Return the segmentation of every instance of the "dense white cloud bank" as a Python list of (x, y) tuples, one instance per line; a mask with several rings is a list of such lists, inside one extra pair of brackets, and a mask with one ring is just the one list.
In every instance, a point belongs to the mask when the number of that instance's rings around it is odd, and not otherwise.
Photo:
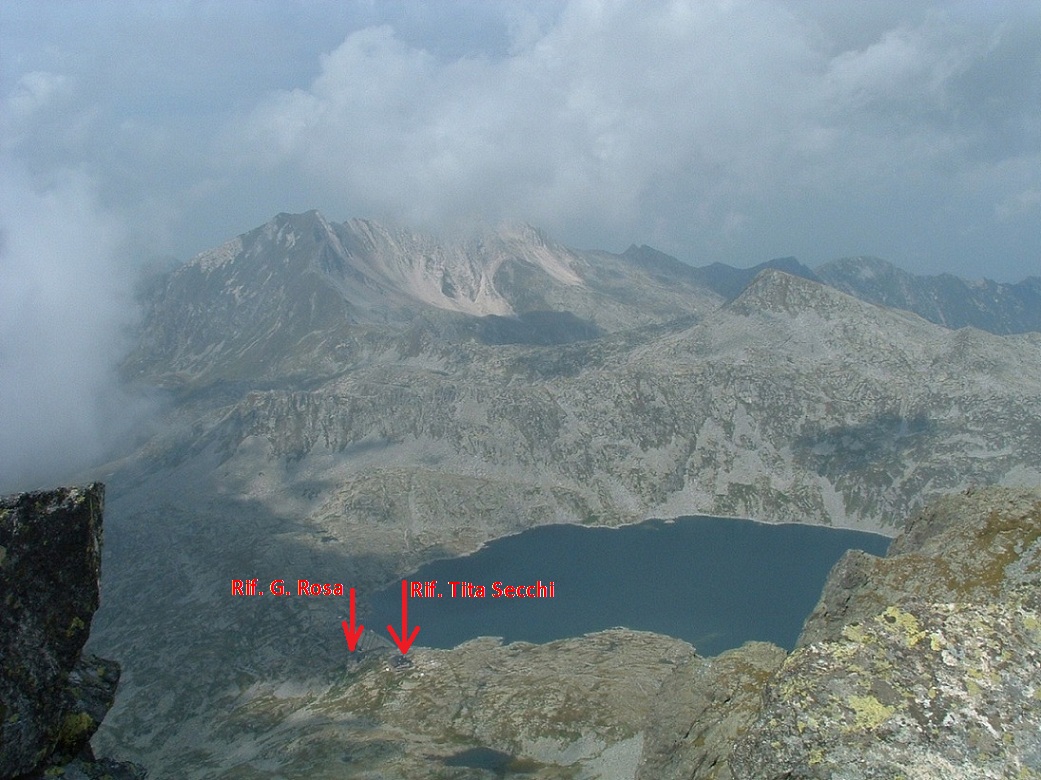
[(126, 329), (134, 315), (129, 270), (119, 257), (124, 235), (119, 222), (98, 207), (90, 180), (72, 171), (54, 186), (41, 191), (33, 187), (10, 159), (4, 159), (4, 185), (0, 190), (0, 491), (25, 488), (68, 477), (102, 455), (133, 426), (139, 402), (131, 399), (119, 385), (116, 367), (126, 346)]
[(1041, 10), (1028, 3), (895, 3), (847, 4), (720, 1), (575, 0), (565, 3), (456, 3), (303, 4), (102, 4), (95, 16), (57, 25), (53, 56), (17, 56), (29, 43), (13, 46), (7, 141), (34, 174), (79, 165), (96, 177), (103, 200), (124, 206), (160, 250), (188, 254), (261, 222), (277, 211), (322, 208), (332, 217), (375, 216), (436, 225), (505, 218), (530, 220), (571, 244), (621, 249), (630, 241), (650, 243), (694, 262), (755, 263), (774, 255), (795, 254), (812, 263), (845, 254), (874, 253), (919, 270), (1017, 278), (1034, 271), (1040, 246), (1032, 226), (1041, 214), (1041, 60), (1036, 52)]

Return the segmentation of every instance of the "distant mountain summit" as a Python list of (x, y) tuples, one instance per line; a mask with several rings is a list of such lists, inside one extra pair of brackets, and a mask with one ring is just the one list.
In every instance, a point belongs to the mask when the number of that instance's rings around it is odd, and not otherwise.
[(754, 277), (726, 307), (731, 310), (748, 314), (767, 312), (790, 314), (811, 310), (820, 313), (837, 309), (847, 315), (851, 313), (849, 302), (844, 302), (847, 296), (806, 276), (793, 274), (768, 265)]
[(139, 343), (126, 366), (132, 377), (163, 376), (163, 383), (179, 385), (210, 379), (258, 378), (341, 369), (360, 353), (384, 345), (388, 336), (420, 323), (435, 332), (455, 338), (468, 334), (486, 343), (563, 343), (685, 316), (701, 316), (721, 304), (719, 296), (692, 277), (664, 277), (622, 256), (604, 252), (578, 252), (556, 244), (528, 225), (510, 224), (480, 230), (463, 237), (438, 237), (362, 219), (333, 224), (315, 210), (300, 214), (279, 214), (268, 223), (202, 253), (164, 277), (152, 280), (147, 288), (146, 321)]
[(970, 282), (949, 274), (927, 276), (911, 274), (883, 260), (872, 257), (853, 257), (832, 261), (816, 269), (817, 276), (825, 283), (871, 303), (911, 311), (934, 323), (953, 329), (970, 326), (998, 334), (1008, 334), (1041, 331), (1041, 277), (1033, 276), (1014, 284), (999, 283), (989, 280)]
[(970, 281), (948, 274), (929, 276), (909, 273), (881, 259), (866, 256), (838, 259), (812, 270), (793, 257), (778, 258), (747, 268), (736, 268), (719, 262), (697, 268), (650, 247), (631, 245), (622, 256), (652, 274), (662, 282), (694, 284), (713, 292), (729, 302), (740, 296), (762, 271), (771, 269), (827, 285), (867, 302), (915, 313), (931, 322), (953, 329), (969, 326), (997, 334), (1008, 334), (1041, 331), (1041, 277), (1033, 276), (1014, 284), (998, 283), (990, 280)]

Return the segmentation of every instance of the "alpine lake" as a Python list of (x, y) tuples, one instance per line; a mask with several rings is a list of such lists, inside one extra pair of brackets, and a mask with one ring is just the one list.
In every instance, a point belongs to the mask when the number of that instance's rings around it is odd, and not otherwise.
[[(613, 528), (560, 525), (543, 526), (494, 541), (469, 556), (436, 561), (422, 567), (408, 578), (410, 595), (414, 583), (422, 583), (423, 596), (409, 595), (408, 626), (421, 626), (415, 644), (448, 649), (479, 636), (501, 637), (505, 641), (542, 643), (619, 626), (669, 635), (690, 642), (701, 655), (714, 655), (752, 640), (768, 641), (792, 650), (805, 620), (815, 606), (830, 569), (849, 548), (883, 556), (891, 539), (877, 534), (798, 524), (773, 525), (744, 520), (704, 517), (688, 517)], [(369, 625), (383, 634), (391, 624), (400, 632), (402, 592), (400, 582), (373, 595)], [(508, 597), (507, 585), (526, 595)]]

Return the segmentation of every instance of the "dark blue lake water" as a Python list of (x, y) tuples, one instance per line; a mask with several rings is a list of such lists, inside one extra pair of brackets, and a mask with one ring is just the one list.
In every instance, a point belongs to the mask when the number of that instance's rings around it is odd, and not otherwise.
[[(540, 643), (617, 626), (663, 633), (689, 641), (703, 655), (713, 655), (751, 640), (764, 640), (792, 649), (804, 621), (817, 602), (828, 572), (847, 549), (855, 548), (883, 556), (890, 540), (878, 535), (802, 525), (770, 525), (741, 520), (695, 517), (609, 529), (562, 525), (541, 527), (493, 542), (473, 555), (430, 563), (408, 578), (417, 581), (437, 581), (438, 598), (409, 598), (409, 624), (421, 626), (415, 643), (447, 649), (480, 635)], [(400, 631), (401, 583), (375, 594), (366, 627), (385, 635), (388, 623)], [(554, 598), (492, 598), (492, 583), (518, 586), (554, 582)], [(464, 581), (485, 586), (486, 598), (452, 598), (449, 581)]]

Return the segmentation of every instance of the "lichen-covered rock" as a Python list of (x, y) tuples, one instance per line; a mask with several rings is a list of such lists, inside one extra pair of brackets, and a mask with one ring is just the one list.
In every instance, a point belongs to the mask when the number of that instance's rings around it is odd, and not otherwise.
[(67, 702), (66, 714), (59, 732), (55, 753), (72, 759), (89, 747), (90, 739), (113, 704), (120, 675), (119, 663), (85, 653), (71, 673), (65, 695)]
[(679, 667), (663, 684), (649, 719), (638, 775), (639, 780), (668, 780), (695, 777), (717, 780), (735, 780), (727, 759), (736, 739), (743, 735), (762, 708), (762, 691), (765, 684), (781, 666), (787, 655), (782, 648), (764, 642), (751, 642), (715, 657), (696, 657)]
[(858, 780), (899, 777), (944, 780), (959, 778), (1041, 778), (1041, 621), (1038, 608), (1041, 594), (1041, 493), (990, 487), (941, 499), (913, 517), (882, 560), (862, 553), (848, 554), (832, 571), (818, 606), (808, 620), (797, 648), (766, 687), (763, 708), (728, 760), (735, 777)]
[(1041, 778), (1041, 622), (1036, 611), (1017, 604), (963, 604), (895, 605), (862, 623), (847, 624), (840, 640), (815, 643), (793, 652), (768, 690), (765, 709), (735, 751), (730, 763), (736, 778), (812, 778), (843, 780), (904, 777), (919, 780), (969, 778)]
[(104, 497), (103, 486), (96, 484), (85, 487), (26, 493), (4, 498), (0, 504), (0, 588), (3, 600), (0, 627), (0, 777), (15, 776), (33, 769), (49, 756), (64, 719), (66, 703), (63, 695), (71, 672), (80, 657), (98, 601), (101, 543), (101, 515)]
[[(97, 482), (89, 486), (25, 493), (0, 498), (0, 763), (0, 778), (51, 776), (74, 776), (123, 778), (144, 777), (140, 769), (112, 761), (95, 762), (88, 743), (112, 703), (120, 672), (117, 663), (81, 654), (99, 599), (104, 486)], [(75, 766), (49, 769), (72, 760)]]
[(1006, 598), (1021, 599), (1035, 610), (1041, 609), (1041, 494), (1035, 491), (1002, 488), (982, 488), (939, 499), (911, 518), (903, 532), (892, 542), (886, 558), (877, 558), (861, 551), (851, 551), (832, 569), (819, 602), (804, 627), (798, 646), (838, 636), (843, 626), (852, 621), (863, 621), (892, 605), (911, 600), (931, 602), (990, 602)]

